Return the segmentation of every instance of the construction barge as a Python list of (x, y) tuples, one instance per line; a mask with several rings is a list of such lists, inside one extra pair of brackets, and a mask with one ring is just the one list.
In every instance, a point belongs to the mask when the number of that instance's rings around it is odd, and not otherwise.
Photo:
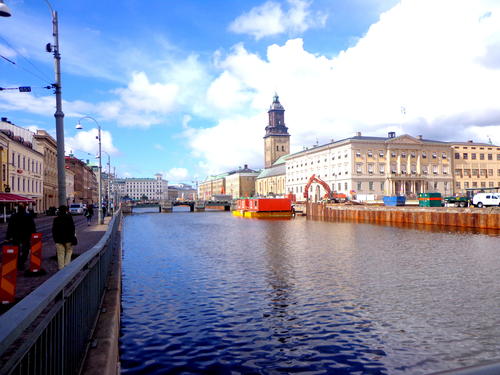
[(294, 212), (292, 206), (290, 198), (243, 198), (236, 201), (236, 209), (232, 211), (233, 215), (248, 218), (291, 218)]
[(363, 205), (333, 204), (322, 203), (304, 203), (307, 218), (314, 220), (337, 221), (352, 221), (382, 223), (386, 223), (449, 226), (465, 228), (490, 229), (500, 230), (500, 207), (480, 208), (425, 207), (407, 206), (394, 207)]

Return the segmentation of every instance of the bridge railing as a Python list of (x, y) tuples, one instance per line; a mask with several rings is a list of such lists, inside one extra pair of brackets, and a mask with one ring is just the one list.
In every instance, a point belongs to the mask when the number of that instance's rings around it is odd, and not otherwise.
[(107, 280), (115, 250), (119, 244), (118, 228), (121, 220), (121, 213), (119, 209), (114, 215), (105, 234), (94, 247), (81, 255), (0, 317), (0, 374), (77, 374), (90, 344), (90, 340), (105, 290)]

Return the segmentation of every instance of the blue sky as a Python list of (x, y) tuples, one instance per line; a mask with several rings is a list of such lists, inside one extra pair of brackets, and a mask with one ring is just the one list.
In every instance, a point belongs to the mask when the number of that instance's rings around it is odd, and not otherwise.
[[(494, 0), (469, 1), (465, 0), (279, 0), (259, 1), (156, 0), (146, 1), (126, 0), (118, 2), (51, 0), (52, 6), (59, 13), (62, 77), (65, 120), (66, 152), (71, 151), (82, 159), (91, 159), (96, 153), (96, 125), (91, 121), (83, 120), (84, 131), (74, 130), (78, 119), (86, 115), (96, 118), (103, 129), (103, 144), (120, 176), (151, 177), (160, 171), (172, 182), (190, 182), (246, 164), (258, 170), (263, 164), (263, 138), (268, 107), (276, 90), (286, 110), (286, 122), (291, 135), (292, 152), (312, 144), (352, 136), (357, 130), (367, 135), (384, 135), (389, 131), (442, 140), (500, 141), (500, 3)], [(0, 19), (0, 55), (16, 63), (0, 58), (0, 87), (44, 86), (53, 82), (53, 57), (44, 51), (45, 43), (52, 42), (50, 13), (44, 0), (4, 0), (13, 13), (12, 17)], [(31, 94), (0, 91), (0, 114), (20, 126), (45, 129), (54, 134), (54, 97), (48, 90), (37, 88)]]

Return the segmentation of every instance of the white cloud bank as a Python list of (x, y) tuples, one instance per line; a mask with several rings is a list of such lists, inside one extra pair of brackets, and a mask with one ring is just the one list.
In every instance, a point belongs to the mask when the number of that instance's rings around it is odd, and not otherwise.
[(176, 182), (185, 181), (189, 176), (189, 172), (186, 168), (178, 167), (174, 167), (169, 170), (163, 173), (164, 178), (168, 180), (170, 182)]
[[(265, 59), (238, 44), (228, 55), (218, 60), (222, 71), (207, 90), (207, 102), (218, 109), (222, 108), (228, 111), (215, 127), (190, 131), (189, 136), (194, 155), (201, 157), (208, 172), (222, 171), (242, 163), (262, 165), (263, 136), (266, 123), (266, 111), (276, 89), (286, 110), (286, 123), (290, 131), (293, 151), (297, 151), (319, 139), (320, 143), (351, 136), (358, 130), (367, 135), (384, 135), (393, 130), (440, 140), (463, 140), (488, 141), (488, 134), (494, 143), (500, 144), (500, 52), (500, 3), (496, 1), (440, 0), (405, 0), (384, 14), (356, 44), (333, 58), (311, 53), (305, 50), (301, 39), (290, 40), (283, 45), (269, 45)], [(405, 116), (401, 112), (401, 106), (407, 109)], [(253, 113), (247, 116), (238, 115), (249, 111)]]
[(253, 8), (248, 12), (243, 14), (235, 19), (229, 26), (229, 30), (235, 33), (248, 34), (253, 36), (257, 41), (263, 37), (287, 33), (296, 34), (301, 33), (311, 28), (324, 26), (327, 19), (327, 15), (319, 12), (313, 13), (309, 10), (311, 2), (303, 0), (288, 0), (289, 8), (286, 12), (283, 10), (280, 3), (272, 1), (268, 1), (261, 5)]

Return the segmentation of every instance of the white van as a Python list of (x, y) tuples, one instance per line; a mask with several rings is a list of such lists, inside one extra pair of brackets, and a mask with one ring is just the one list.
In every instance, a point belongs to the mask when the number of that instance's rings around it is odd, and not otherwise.
[(71, 204), (69, 208), (69, 213), (73, 215), (79, 215), (83, 214), (85, 209), (85, 205), (80, 203), (78, 204)]
[(500, 194), (498, 193), (479, 193), (473, 196), (472, 203), (475, 207), (492, 206), (500, 206)]

